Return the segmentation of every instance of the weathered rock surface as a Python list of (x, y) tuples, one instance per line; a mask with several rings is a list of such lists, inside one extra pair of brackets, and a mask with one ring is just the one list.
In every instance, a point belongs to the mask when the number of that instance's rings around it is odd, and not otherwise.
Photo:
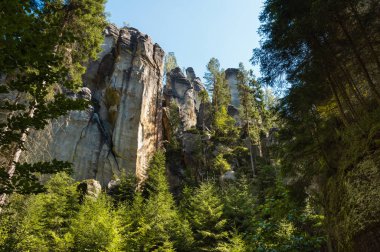
[(229, 86), (231, 95), (231, 105), (235, 107), (235, 108), (239, 108), (240, 104), (239, 94), (238, 83), (238, 77), (239, 69), (233, 68), (227, 68), (229, 69), (225, 70), (225, 77)]
[(85, 196), (91, 197), (94, 198), (98, 198), (99, 194), (100, 195), (102, 188), (99, 182), (93, 179), (89, 179), (84, 181), (83, 181), (77, 186), (77, 190), (80, 192), (81, 196), (81, 200), (83, 200)]
[(153, 44), (150, 38), (133, 28), (126, 28), (120, 29), (111, 25), (106, 29), (103, 50), (100, 54), (98, 60), (90, 63), (87, 71), (83, 78), (85, 87), (80, 93), (83, 97), (92, 100), (93, 106), (86, 111), (73, 111), (68, 116), (52, 121), (46, 130), (32, 133), (27, 147), (28, 151), (23, 156), (24, 161), (36, 161), (56, 159), (72, 162), (75, 170), (75, 178), (79, 180), (92, 178), (98, 180), (105, 186), (114, 176), (124, 172), (134, 173), (140, 181), (145, 178), (149, 160), (161, 142), (161, 123), (162, 109), (161, 105), (163, 62), (164, 52), (157, 44)]
[(166, 85), (164, 89), (164, 96), (167, 104), (174, 102), (178, 105), (181, 122), (182, 130), (185, 131), (190, 129), (196, 126), (197, 122), (197, 118), (201, 103), (201, 101), (199, 93), (204, 89), (203, 85), (200, 80), (195, 74), (193, 68), (188, 68), (186, 71), (187, 76), (184, 75), (180, 68), (177, 67), (167, 74), (167, 81)]
[[(199, 158), (195, 153), (199, 148), (201, 139), (199, 134), (194, 134), (190, 132), (197, 127), (202, 127), (202, 119), (206, 116), (202, 109), (201, 98), (200, 92), (205, 90), (200, 78), (196, 77), (193, 68), (186, 68), (186, 77), (179, 67), (167, 73), (167, 81), (163, 92), (164, 96), (163, 121), (163, 126), (165, 139), (169, 144), (173, 139), (179, 143), (179, 149), (173, 150), (169, 150), (168, 168), (169, 182), (174, 193), (180, 188), (181, 182), (184, 178), (185, 174), (185, 167), (193, 173), (197, 173), (197, 162), (199, 162)], [(179, 114), (179, 122), (178, 129), (173, 129), (172, 125), (175, 114)], [(187, 173), (186, 176), (193, 176)], [(205, 124), (209, 122), (205, 120)]]

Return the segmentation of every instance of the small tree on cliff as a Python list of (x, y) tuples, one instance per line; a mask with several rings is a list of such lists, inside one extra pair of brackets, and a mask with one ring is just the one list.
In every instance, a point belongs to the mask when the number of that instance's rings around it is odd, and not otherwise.
[(220, 63), (216, 58), (212, 58), (208, 64), (207, 67), (208, 72), (206, 72), (204, 77), (206, 80), (206, 86), (208, 90), (212, 90), (212, 101), (213, 119), (213, 123), (214, 129), (218, 135), (222, 135), (225, 136), (233, 132), (234, 125), (235, 123), (232, 117), (228, 115), (227, 110), (231, 100), (231, 96), (227, 81), (225, 77), (224, 69), (220, 69)]
[(82, 99), (75, 100), (67, 98), (60, 90), (62, 89), (75, 91), (82, 83), (81, 76), (85, 70), (85, 63), (91, 58), (96, 58), (102, 41), (102, 31), (105, 27), (104, 0), (35, 1), (1, 1), (0, 6), (0, 63), (1, 75), (0, 92), (3, 97), (0, 103), (0, 109), (4, 112), (0, 125), (0, 146), (1, 150), (0, 177), (0, 205), (4, 203), (7, 194), (16, 191), (35, 191), (36, 178), (31, 175), (35, 172), (52, 173), (67, 167), (68, 163), (41, 163), (37, 165), (20, 167), (18, 163), (24, 144), (31, 129), (40, 130), (44, 128), (50, 120), (66, 114), (69, 110), (85, 109), (87, 103)]
[(164, 75), (163, 73), (164, 79), (164, 83), (166, 82), (167, 74), (169, 74), (171, 70), (176, 69), (174, 68), (178, 67), (178, 66), (175, 54), (174, 52), (170, 52), (165, 56), (164, 63)]
[(204, 77), (206, 80), (206, 87), (210, 93), (212, 91), (212, 104), (215, 111), (220, 111), (223, 107), (227, 108), (230, 103), (231, 97), (229, 89), (227, 82), (225, 78), (224, 70), (220, 69), (220, 65), (219, 60), (215, 58), (211, 58), (209, 62), (206, 66), (208, 71), (206, 72)]
[(239, 71), (237, 77), (238, 82), (239, 98), (241, 104), (239, 110), (243, 126), (242, 128), (243, 134), (246, 138), (249, 146), (250, 154), (251, 167), (253, 175), (255, 174), (255, 169), (252, 146), (253, 143), (258, 143), (260, 140), (260, 126), (261, 120), (254, 94), (258, 91), (250, 87), (251, 84), (255, 84), (255, 80), (252, 75), (252, 71), (247, 71), (241, 62), (239, 65)]

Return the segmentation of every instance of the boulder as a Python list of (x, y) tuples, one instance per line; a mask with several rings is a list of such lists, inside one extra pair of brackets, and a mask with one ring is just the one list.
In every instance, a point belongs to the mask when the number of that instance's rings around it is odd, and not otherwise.
[(89, 180), (82, 181), (77, 187), (77, 189), (80, 193), (83, 200), (84, 196), (88, 196), (94, 198), (98, 198), (99, 194), (100, 195), (102, 187), (101, 186), (99, 182), (93, 179), (89, 179)]

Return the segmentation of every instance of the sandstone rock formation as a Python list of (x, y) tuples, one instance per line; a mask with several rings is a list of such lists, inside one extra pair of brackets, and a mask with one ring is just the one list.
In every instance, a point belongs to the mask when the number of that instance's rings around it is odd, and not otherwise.
[(227, 68), (229, 69), (225, 70), (225, 77), (229, 86), (231, 95), (231, 105), (237, 108), (240, 106), (239, 92), (238, 85), (238, 77), (239, 69), (233, 68)]
[(193, 69), (189, 67), (186, 71), (187, 76), (186, 77), (178, 66), (167, 74), (167, 81), (166, 85), (164, 89), (164, 95), (166, 104), (170, 104), (171, 102), (175, 102), (179, 109), (179, 114), (180, 114), (182, 130), (186, 131), (196, 126), (197, 122), (197, 117), (201, 102), (199, 94), (200, 91), (204, 90), (203, 84), (202, 84), (200, 79), (196, 77)]
[(93, 179), (89, 179), (84, 181), (83, 181), (77, 186), (77, 190), (79, 191), (81, 195), (80, 200), (83, 201), (83, 200), (87, 195), (87, 197), (98, 198), (99, 194), (100, 195), (102, 188), (99, 182)]
[(153, 44), (150, 38), (133, 28), (127, 28), (119, 29), (111, 24), (105, 31), (105, 40), (98, 60), (90, 63), (87, 71), (83, 78), (85, 87), (79, 94), (92, 101), (93, 106), (86, 111), (72, 111), (68, 116), (52, 121), (44, 131), (33, 132), (30, 137), (27, 148), (28, 152), (24, 153), (23, 160), (30, 162), (55, 159), (73, 162), (75, 178), (79, 180), (92, 178), (98, 180), (105, 186), (114, 176), (124, 172), (134, 173), (140, 181), (145, 178), (149, 159), (160, 145), (161, 139), (161, 123), (162, 109), (161, 105), (163, 62), (164, 51), (157, 44)]

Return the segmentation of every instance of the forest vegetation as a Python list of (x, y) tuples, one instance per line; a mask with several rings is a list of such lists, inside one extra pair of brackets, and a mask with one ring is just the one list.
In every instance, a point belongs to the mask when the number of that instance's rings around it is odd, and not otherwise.
[[(257, 78), (243, 64), (239, 65), (237, 77), (240, 105), (237, 119), (229, 114), (231, 95), (224, 70), (216, 57), (209, 60), (204, 78), (206, 91), (201, 92), (202, 121), (199, 126), (183, 132), (176, 104), (169, 104), (171, 137), (150, 161), (147, 178), (142, 184), (132, 175), (121, 175), (117, 187), (92, 194), (79, 189), (85, 181), (75, 181), (71, 176), (73, 170), (70, 163), (56, 160), (31, 164), (19, 162), (20, 153), (25, 149), (24, 142), (31, 130), (42, 130), (49, 122), (73, 110), (85, 109), (91, 102), (66, 96), (70, 92), (75, 93), (83, 85), (81, 77), (86, 69), (86, 62), (94, 60), (101, 49), (102, 33), (107, 24), (103, 0), (0, 1), (0, 109), (8, 113), (7, 119), (0, 122), (0, 251), (215, 251), (228, 252), (261, 251), (379, 251), (380, 243), (380, 2), (376, 0), (266, 0), (260, 18), (261, 47), (254, 49), (251, 62), (260, 66), (262, 77)], [(175, 189), (170, 181), (171, 168), (181, 161), (181, 135), (190, 133), (197, 148)], [(168, 53), (164, 67), (165, 76), (178, 66), (174, 53)], [(234, 170), (234, 180), (223, 179), (223, 175)], [(3, 98), (17, 92), (16, 103)], [(286, 90), (279, 96), (274, 96), (273, 90)]]

